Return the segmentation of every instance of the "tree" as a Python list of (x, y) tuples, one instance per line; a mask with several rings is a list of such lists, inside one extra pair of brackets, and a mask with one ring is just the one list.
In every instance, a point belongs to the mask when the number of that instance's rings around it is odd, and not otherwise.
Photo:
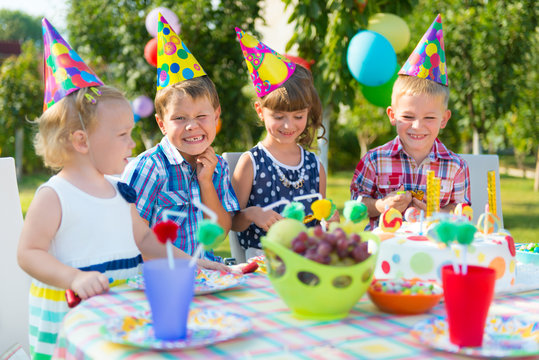
[[(222, 127), (214, 143), (218, 152), (244, 150), (246, 144), (252, 144), (260, 136), (262, 129), (256, 126), (257, 118), (249, 97), (241, 90), (248, 84), (249, 80), (241, 50), (236, 37), (234, 27), (238, 26), (251, 33), (255, 33), (254, 22), (259, 16), (259, 0), (222, 0), (218, 2), (207, 0), (177, 2), (172, 0), (156, 1), (134, 0), (123, 0), (114, 5), (106, 0), (84, 2), (71, 0), (68, 17), (68, 26), (71, 44), (94, 69), (104, 82), (122, 89), (132, 99), (139, 95), (154, 96), (156, 89), (155, 79), (157, 71), (144, 60), (144, 45), (152, 38), (145, 29), (145, 18), (149, 11), (158, 6), (163, 6), (172, 10), (178, 15), (181, 25), (180, 36), (216, 85), (220, 98), (222, 110)], [(152, 116), (137, 122), (135, 137), (141, 140), (146, 136), (152, 144), (162, 137)], [(140, 144), (135, 151), (145, 150)]]
[(39, 44), (42, 42), (42, 32), (39, 17), (34, 17), (19, 11), (13, 11), (4, 9), (0, 9), (0, 40), (13, 40), (21, 42), (21, 43), (28, 40), (32, 40)]
[(16, 156), (17, 174), (19, 179), (23, 172), (32, 172), (38, 169), (42, 169), (41, 160), (34, 152), (32, 140), (35, 130), (30, 120), (37, 118), (42, 112), (43, 104), (43, 97), (42, 82), (39, 69), (42, 64), (40, 60), (42, 55), (33, 41), (26, 41), (22, 47), (22, 53), (17, 57), (11, 57), (5, 60), (0, 67), (0, 79), (2, 86), (0, 86), (0, 126), (2, 130), (0, 134), (0, 156)]
[(354, 111), (354, 106), (362, 105), (355, 103), (359, 85), (349, 72), (346, 61), (346, 53), (349, 41), (360, 29), (366, 29), (369, 16), (378, 12), (387, 12), (402, 15), (410, 11), (416, 0), (390, 0), (368, 1), (364, 9), (361, 4), (366, 1), (352, 0), (313, 0), (307, 1), (283, 0), (287, 7), (292, 7), (292, 13), (288, 21), (295, 23), (295, 33), (287, 44), (287, 50), (296, 44), (299, 49), (299, 56), (306, 59), (312, 59), (316, 62), (311, 68), (314, 76), (316, 87), (319, 92), (324, 108), (324, 124), (326, 128), (337, 119), (341, 104), (346, 105)]

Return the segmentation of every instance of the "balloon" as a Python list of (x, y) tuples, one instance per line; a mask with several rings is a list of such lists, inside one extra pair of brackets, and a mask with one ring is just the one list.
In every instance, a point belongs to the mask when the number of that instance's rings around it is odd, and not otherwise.
[(391, 99), (392, 91), (394, 83), (398, 76), (398, 69), (394, 74), (392, 78), (386, 83), (379, 86), (372, 87), (364, 85), (361, 86), (362, 93), (367, 100), (374, 105), (385, 108), (391, 105)]
[(141, 119), (139, 115), (135, 114), (134, 115), (134, 123), (136, 124)]
[(363, 13), (364, 10), (367, 5), (367, 1), (369, 0), (355, 0), (355, 2), (357, 6), (360, 13)]
[(216, 133), (217, 135), (220, 131), (222, 127), (222, 120), (219, 116), (218, 121), (216, 127)]
[(157, 38), (151, 38), (153, 39), (149, 40), (144, 49), (144, 56), (147, 62), (154, 67), (157, 67), (157, 42), (158, 44)]
[(287, 54), (284, 55), (284, 56), (293, 62), (302, 66), (309, 70), (310, 70), (310, 67), (316, 62), (313, 60), (308, 61), (300, 57)]
[(355, 35), (350, 41), (347, 52), (347, 59), (348, 67), (353, 77), (359, 82), (364, 85), (371, 86), (379, 86), (388, 82), (393, 75), (397, 66), (397, 60), (395, 51), (389, 41), (379, 34), (368, 30), (362, 30)]
[(146, 28), (149, 34), (153, 37), (157, 37), (158, 33), (158, 14), (161, 13), (172, 28), (178, 35), (180, 30), (179, 20), (176, 14), (171, 10), (165, 7), (157, 7), (150, 11), (146, 17), (145, 22)]
[(141, 95), (133, 100), (133, 112), (137, 115), (142, 118), (151, 115), (154, 109), (153, 101), (148, 97), (144, 95)]
[(398, 53), (405, 49), (410, 39), (410, 31), (405, 21), (398, 16), (388, 13), (378, 13), (369, 18), (367, 29), (378, 33), (385, 37), (392, 45), (396, 53)]

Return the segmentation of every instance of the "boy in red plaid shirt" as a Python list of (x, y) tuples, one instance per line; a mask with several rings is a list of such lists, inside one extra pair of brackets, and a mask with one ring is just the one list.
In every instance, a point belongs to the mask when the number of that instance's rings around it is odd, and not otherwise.
[(427, 171), (433, 170), (436, 177), (441, 178), (440, 195), (440, 209), (444, 212), (452, 212), (458, 203), (470, 204), (470, 189), (469, 172), (466, 162), (456, 154), (446, 148), (442, 142), (437, 138), (439, 131), (445, 127), (452, 113), (447, 107), (449, 97), (442, 32), (441, 19), (439, 14), (401, 70), (392, 90), (392, 103), (387, 109), (387, 114), (392, 125), (396, 127), (398, 135), (395, 139), (368, 152), (361, 160), (356, 167), (350, 188), (352, 200), (362, 196), (371, 220), (369, 226), (372, 230), (377, 224), (379, 215), (387, 208), (395, 208), (403, 214), (408, 207), (415, 207), (426, 212), (425, 200)]

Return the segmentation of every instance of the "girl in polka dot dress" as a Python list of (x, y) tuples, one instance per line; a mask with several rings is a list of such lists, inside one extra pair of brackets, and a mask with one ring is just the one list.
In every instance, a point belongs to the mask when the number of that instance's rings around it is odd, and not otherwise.
[[(247, 249), (246, 258), (257, 255), (260, 248), (260, 237), (264, 236), (270, 226), (282, 218), (280, 213), (285, 205), (265, 211), (261, 208), (284, 198), (292, 201), (295, 196), (319, 193), (325, 198), (326, 184), (326, 173), (318, 157), (313, 153), (304, 149), (313, 143), (319, 128), (323, 129), (321, 113), (321, 103), (314, 86), (311, 72), (296, 64), (294, 73), (278, 88), (268, 94), (261, 97), (255, 103), (256, 112), (266, 128), (266, 135), (264, 139), (240, 157), (232, 178), (232, 184), (237, 196), (241, 210), (234, 216), (232, 229), (239, 232), (238, 237), (243, 248)], [(302, 200), (308, 214), (311, 204), (316, 198)]]

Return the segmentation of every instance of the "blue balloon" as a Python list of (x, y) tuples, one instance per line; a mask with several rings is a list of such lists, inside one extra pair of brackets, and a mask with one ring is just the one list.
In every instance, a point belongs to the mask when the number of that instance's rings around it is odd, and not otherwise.
[(140, 122), (141, 117), (139, 115), (135, 114), (134, 115), (134, 121), (135, 125), (139, 120)]
[(359, 82), (364, 85), (371, 86), (379, 86), (388, 82), (395, 73), (397, 65), (397, 59), (396, 54), (390, 42), (383, 36), (375, 32), (367, 30), (360, 30), (350, 41), (347, 52), (347, 63), (352, 76)]

